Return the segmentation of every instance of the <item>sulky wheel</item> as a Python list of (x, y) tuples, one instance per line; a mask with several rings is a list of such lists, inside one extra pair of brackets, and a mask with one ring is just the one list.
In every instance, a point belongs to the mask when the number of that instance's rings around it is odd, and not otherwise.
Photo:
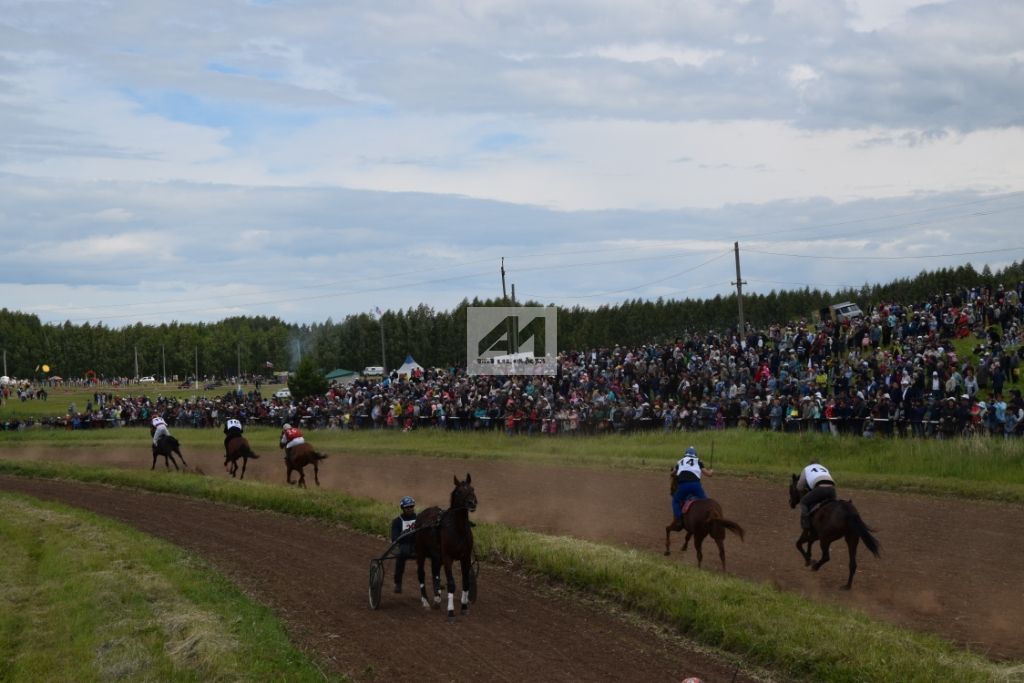
[(373, 559), (370, 564), (369, 577), (369, 587), (368, 592), (370, 608), (375, 610), (379, 608), (381, 601), (381, 597), (384, 580), (384, 565), (382, 561), (378, 559)]

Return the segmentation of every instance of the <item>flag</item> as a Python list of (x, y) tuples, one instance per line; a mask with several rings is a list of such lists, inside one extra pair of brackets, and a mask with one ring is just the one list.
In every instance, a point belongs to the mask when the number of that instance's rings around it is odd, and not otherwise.
[(266, 368), (271, 369), (273, 368), (273, 363), (270, 361), (266, 361), (265, 364)]

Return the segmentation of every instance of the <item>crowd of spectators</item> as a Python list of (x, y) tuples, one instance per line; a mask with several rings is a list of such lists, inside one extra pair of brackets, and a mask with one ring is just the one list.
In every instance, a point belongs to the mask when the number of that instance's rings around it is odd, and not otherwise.
[[(966, 434), (1021, 435), (1024, 430), (1024, 402), (1017, 387), (1024, 348), (1020, 345), (1024, 319), (1024, 282), (1013, 288), (985, 287), (957, 290), (911, 304), (884, 302), (869, 308), (862, 318), (803, 320), (737, 332), (687, 332), (671, 342), (561, 352), (556, 376), (467, 376), (462, 369), (425, 369), (410, 376), (332, 386), (327, 395), (296, 401), (265, 398), (258, 392), (230, 392), (218, 398), (193, 400), (97, 395), (83, 413), (75, 410), (49, 424), (71, 428), (143, 424), (157, 412), (172, 426), (217, 427), (228, 417), (238, 417), (248, 424), (300, 424), (308, 428), (502, 430), (510, 433), (545, 434), (696, 430), (735, 428), (918, 437), (949, 437)], [(957, 339), (971, 348), (962, 358), (952, 344)]]

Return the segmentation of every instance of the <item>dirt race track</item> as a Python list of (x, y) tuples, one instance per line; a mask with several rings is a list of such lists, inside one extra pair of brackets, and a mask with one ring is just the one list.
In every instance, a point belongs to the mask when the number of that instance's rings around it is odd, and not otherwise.
[[(433, 626), (444, 617), (417, 607), (408, 571), (403, 596), (386, 593), (380, 612), (366, 609), (367, 561), (384, 550), (384, 541), (303, 521), (154, 494), (115, 492), (102, 487), (22, 481), (2, 476), (0, 489), (34, 490), (33, 495), (61, 499), (125, 521), (203, 555), (285, 619), (294, 637), (360, 680), (387, 680), (406, 669), (393, 661), (397, 652), (427, 649), (445, 658), (436, 680), (463, 680), (476, 675), (495, 680), (676, 680), (696, 674), (707, 680), (730, 680), (733, 668), (664, 640), (592, 606), (565, 604), (569, 597), (537, 589), (492, 566), (484, 567), (479, 598), (469, 617), (444, 630)], [(944, 636), (994, 659), (1024, 660), (1024, 507), (840, 489), (841, 497), (853, 499), (883, 545), (881, 560), (862, 550), (852, 592), (838, 591), (848, 572), (845, 544), (833, 546), (833, 561), (816, 574), (806, 569), (793, 544), (798, 531), (797, 513), (789, 508), (785, 484), (718, 475), (704, 486), (723, 505), (725, 515), (747, 529), (746, 543), (730, 535), (725, 544), (730, 573), (861, 610), (878, 619)], [(665, 475), (656, 472), (588, 469), (473, 460), (333, 455), (321, 467), (322, 486), (389, 502), (413, 494), (421, 508), (434, 504), (446, 505), (454, 474), (471, 472), (480, 503), (476, 518), (534, 530), (620, 544), (659, 553), (664, 549), (664, 526), (671, 516)], [(0, 458), (57, 460), (128, 467), (149, 467), (146, 452), (52, 450), (0, 451)], [(284, 482), (284, 467), (276, 453), (252, 463), (246, 478)], [(210, 475), (223, 476), (222, 455), (185, 452), (190, 463)], [(693, 552), (678, 553), (683, 538), (673, 533), (671, 562), (695, 563)], [(705, 568), (719, 572), (717, 553), (705, 546)]]

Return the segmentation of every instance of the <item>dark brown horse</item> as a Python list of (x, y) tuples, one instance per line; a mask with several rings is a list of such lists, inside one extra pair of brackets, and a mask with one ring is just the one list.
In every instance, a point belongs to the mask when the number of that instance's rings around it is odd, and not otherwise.
[[(705, 537), (710, 535), (717, 545), (723, 572), (726, 568), (726, 563), (724, 546), (725, 530), (730, 531), (738, 535), (743, 541), (745, 531), (739, 524), (724, 518), (720, 504), (713, 499), (694, 499), (682, 519), (675, 519), (666, 527), (665, 548), (665, 556), (670, 555), (670, 532), (675, 531), (685, 531), (685, 538), (681, 551), (686, 552), (691, 537), (693, 537), (699, 569), (702, 563), (702, 544)], [(677, 484), (676, 476), (673, 468), (670, 492), (674, 494)]]
[(474, 576), (472, 570), (474, 540), (469, 514), (477, 508), (477, 498), (471, 483), (470, 474), (461, 482), (454, 476), (455, 489), (451, 492), (449, 509), (443, 510), (437, 506), (424, 509), (416, 518), (416, 538), (417, 574), (419, 580), (422, 605), (429, 609), (431, 605), (426, 593), (424, 564), (427, 557), (431, 558), (435, 607), (440, 607), (440, 578), (437, 563), (443, 564), (447, 581), (447, 614), (450, 619), (454, 617), (454, 594), (456, 587), (452, 569), (454, 561), (459, 561), (462, 575), (461, 613), (468, 613), (471, 592), (475, 595)]
[(315, 483), (319, 487), (318, 470), (318, 462), (328, 456), (315, 451), (308, 443), (301, 443), (286, 450), (285, 461), (287, 472), (287, 482), (292, 485), (291, 475), (294, 470), (300, 474), (297, 483), (300, 487), (306, 487), (304, 472), (304, 466), (313, 465)]
[(180, 445), (177, 439), (169, 434), (165, 434), (159, 439), (157, 444), (152, 448), (153, 458), (151, 470), (155, 469), (155, 464), (158, 457), (162, 455), (165, 459), (165, 467), (169, 470), (169, 463), (174, 465), (176, 470), (180, 469), (175, 459), (174, 454), (176, 453), (181, 462), (183, 467), (188, 467), (182, 454), (180, 449)]
[(253, 452), (247, 439), (240, 435), (233, 438), (228, 442), (224, 464), (233, 478), (238, 470), (238, 465), (237, 463), (240, 457), (243, 463), (241, 469), (240, 479), (244, 479), (248, 459), (257, 459), (260, 457)]
[[(873, 530), (865, 524), (851, 501), (845, 500), (833, 500), (824, 503), (811, 513), (811, 529), (803, 531), (796, 543), (796, 547), (804, 558), (806, 566), (810, 565), (815, 572), (830, 560), (829, 550), (831, 543), (841, 538), (845, 538), (849, 554), (849, 573), (847, 583), (842, 587), (845, 591), (850, 589), (857, 567), (856, 559), (858, 544), (861, 539), (872, 554), (879, 558), (880, 542), (871, 534)], [(800, 502), (801, 496), (797, 489), (798, 476), (793, 474), (789, 490), (791, 508), (795, 508)], [(821, 560), (812, 563), (811, 555), (813, 543), (820, 540), (822, 552)]]

